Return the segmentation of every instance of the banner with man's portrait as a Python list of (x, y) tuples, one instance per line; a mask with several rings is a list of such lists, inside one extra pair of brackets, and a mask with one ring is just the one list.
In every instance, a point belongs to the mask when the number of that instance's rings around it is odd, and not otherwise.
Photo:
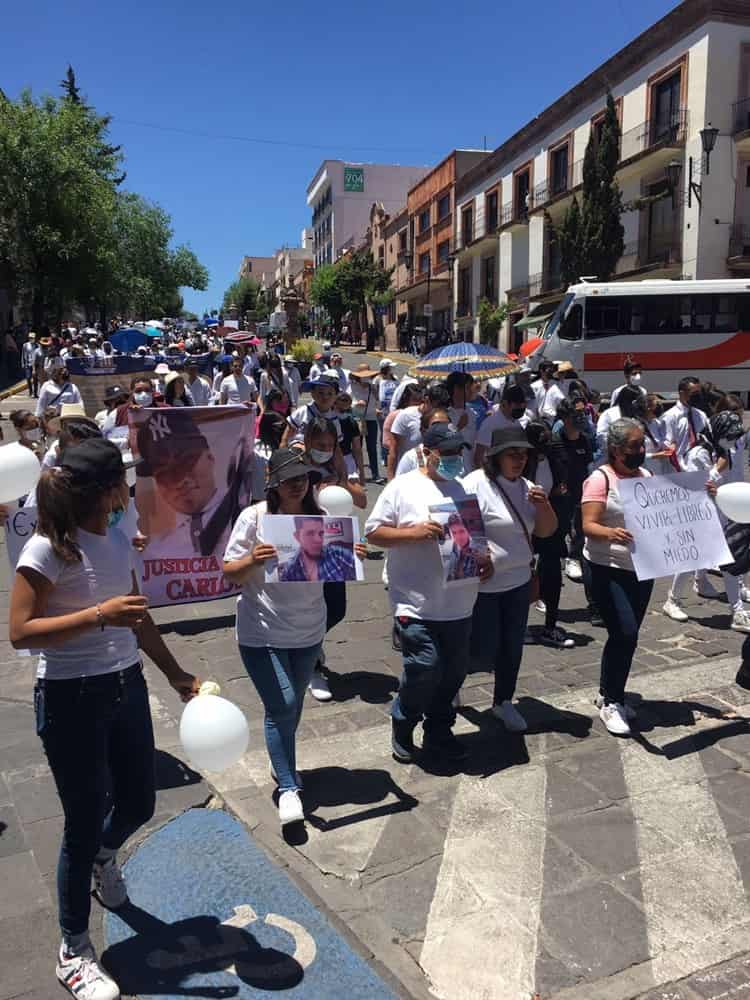
[(268, 560), (264, 565), (266, 582), (276, 583), (343, 582), (364, 579), (364, 567), (354, 551), (354, 545), (359, 536), (358, 520), (354, 517), (296, 515), (264, 515), (262, 527), (263, 540), (276, 548), (277, 558)]
[(141, 590), (153, 607), (223, 598), (240, 590), (222, 575), (223, 554), (235, 519), (251, 501), (263, 498), (265, 464), (254, 452), (254, 413), (243, 406), (213, 407), (145, 408), (129, 412), (130, 449), (137, 459), (135, 497), (138, 529), (148, 540), (141, 557)]

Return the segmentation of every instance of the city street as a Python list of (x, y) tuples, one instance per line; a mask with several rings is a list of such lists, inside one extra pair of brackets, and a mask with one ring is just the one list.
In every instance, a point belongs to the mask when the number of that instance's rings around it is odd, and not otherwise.
[[(321, 705), (308, 696), (297, 740), (307, 818), (304, 835), (281, 837), (264, 743), (259, 701), (241, 665), (233, 632), (233, 599), (154, 612), (162, 632), (184, 669), (220, 682), (222, 693), (242, 707), (251, 725), (251, 748), (238, 765), (221, 774), (196, 775), (183, 759), (177, 731), (181, 705), (160, 674), (147, 665), (157, 740), (159, 789), (156, 816), (129, 846), (132, 914), (103, 921), (94, 904), (96, 942), (135, 996), (258, 997), (273, 991), (319, 1000), (350, 996), (461, 1000), (614, 1000), (713, 1000), (744, 997), (750, 989), (750, 901), (750, 695), (733, 684), (743, 636), (729, 630), (727, 605), (690, 597), (690, 623), (680, 626), (660, 614), (667, 585), (658, 583), (643, 629), (630, 689), (639, 706), (639, 731), (628, 741), (608, 736), (593, 704), (604, 632), (587, 622), (581, 585), (565, 581), (561, 620), (578, 642), (571, 651), (526, 645), (519, 687), (520, 707), (532, 725), (524, 737), (510, 736), (489, 715), (492, 691), (488, 673), (468, 674), (457, 729), (472, 751), (464, 767), (400, 766), (390, 755), (388, 711), (402, 663), (391, 647), (391, 622), (379, 550), (370, 551), (366, 582), (348, 587), (348, 615), (325, 643), (334, 701)], [(0, 1000), (46, 1000), (58, 993), (51, 960), (58, 940), (54, 908), (54, 870), (61, 827), (60, 806), (32, 723), (33, 660), (17, 656), (3, 636), (0, 650)], [(300, 974), (287, 980), (259, 971), (273, 951), (293, 954)], [(160, 943), (167, 915), (194, 928), (178, 937), (182, 959)], [(1, 556), (0, 621), (6, 624), (10, 578), (6, 557)], [(236, 935), (223, 950), (211, 943), (219, 921)], [(0, 403), (4, 417), (24, 398)]]

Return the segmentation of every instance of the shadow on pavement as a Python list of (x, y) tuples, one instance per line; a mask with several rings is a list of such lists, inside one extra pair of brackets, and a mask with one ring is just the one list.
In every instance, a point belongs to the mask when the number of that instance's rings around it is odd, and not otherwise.
[[(305, 772), (305, 785), (304, 796), (306, 820), (319, 831), (329, 831), (377, 818), (411, 810), (419, 804), (417, 799), (400, 788), (387, 771), (379, 769), (349, 769), (341, 767), (325, 767)], [(316, 809), (351, 805), (371, 806), (371, 807), (326, 819), (314, 815)], [(395, 797), (397, 802), (385, 802), (389, 796)]]
[(399, 682), (393, 675), (363, 671), (357, 671), (341, 674), (327, 668), (326, 672), (334, 702), (343, 702), (358, 698), (364, 703), (375, 704), (384, 704), (390, 702), (394, 693), (398, 690)]
[(254, 936), (244, 928), (220, 922), (217, 917), (204, 915), (167, 923), (129, 902), (117, 911), (117, 917), (135, 932), (134, 936), (109, 947), (101, 956), (102, 963), (119, 984), (122, 993), (143, 996), (158, 994), (212, 999), (236, 997), (240, 991), (238, 986), (181, 985), (191, 975), (227, 971), (254, 988), (272, 991), (290, 990), (302, 981), (305, 972), (299, 962), (287, 953), (271, 948), (263, 948)]
[(173, 633), (183, 636), (193, 636), (206, 632), (234, 627), (236, 615), (233, 613), (228, 615), (203, 618), (194, 618), (162, 623), (158, 625), (161, 635)]
[[(638, 710), (637, 729), (633, 729), (632, 738), (650, 754), (662, 756), (670, 760), (701, 751), (725, 739), (750, 732), (750, 719), (732, 714), (728, 715), (726, 710), (697, 701), (676, 701), (646, 700), (636, 693), (628, 693), (628, 702)], [(699, 720), (696, 714), (725, 723), (711, 726), (658, 747), (643, 734), (660, 728), (696, 726)]]
[(203, 780), (201, 775), (193, 770), (186, 764), (167, 752), (157, 749), (155, 753), (155, 774), (157, 790), (164, 790), (196, 784)]

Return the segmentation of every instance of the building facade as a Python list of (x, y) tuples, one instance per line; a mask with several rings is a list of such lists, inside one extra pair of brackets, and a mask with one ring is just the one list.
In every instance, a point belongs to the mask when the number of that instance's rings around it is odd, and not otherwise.
[(343, 252), (356, 246), (362, 241), (368, 227), (372, 203), (381, 203), (388, 213), (397, 212), (405, 203), (408, 190), (428, 171), (427, 167), (380, 164), (358, 164), (335, 160), (324, 160), (307, 189), (307, 202), (312, 214), (313, 252), (314, 266), (334, 263)]
[(274, 280), (277, 263), (276, 256), (267, 257), (243, 256), (239, 272), (239, 278), (252, 277), (258, 281), (261, 286), (268, 286), (272, 284)]
[[(555, 232), (575, 194), (581, 200), (583, 156), (591, 134), (600, 134), (608, 91), (615, 99), (621, 137), (617, 176), (626, 210), (622, 217), (625, 247), (614, 278), (717, 278), (750, 273), (750, 5), (744, 0), (685, 0), (457, 180), (453, 298), (458, 337), (478, 337), (477, 310), (482, 299), (511, 305), (511, 314), (498, 346), (516, 350), (532, 323), (549, 313), (561, 298), (560, 257)], [(703, 149), (710, 140), (709, 128), (719, 129), (709, 161)]]

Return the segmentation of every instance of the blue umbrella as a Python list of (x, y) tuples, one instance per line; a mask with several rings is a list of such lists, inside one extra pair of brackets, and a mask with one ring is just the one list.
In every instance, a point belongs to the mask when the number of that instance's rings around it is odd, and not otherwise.
[(120, 328), (109, 337), (110, 342), (115, 350), (125, 354), (133, 352), (140, 346), (144, 345), (147, 341), (146, 333), (142, 330), (133, 328)]
[(444, 377), (455, 371), (468, 373), (479, 379), (485, 379), (513, 372), (518, 370), (518, 364), (505, 353), (491, 346), (469, 342), (460, 342), (446, 345), (433, 351), (419, 359), (412, 372), (416, 377), (425, 378)]

